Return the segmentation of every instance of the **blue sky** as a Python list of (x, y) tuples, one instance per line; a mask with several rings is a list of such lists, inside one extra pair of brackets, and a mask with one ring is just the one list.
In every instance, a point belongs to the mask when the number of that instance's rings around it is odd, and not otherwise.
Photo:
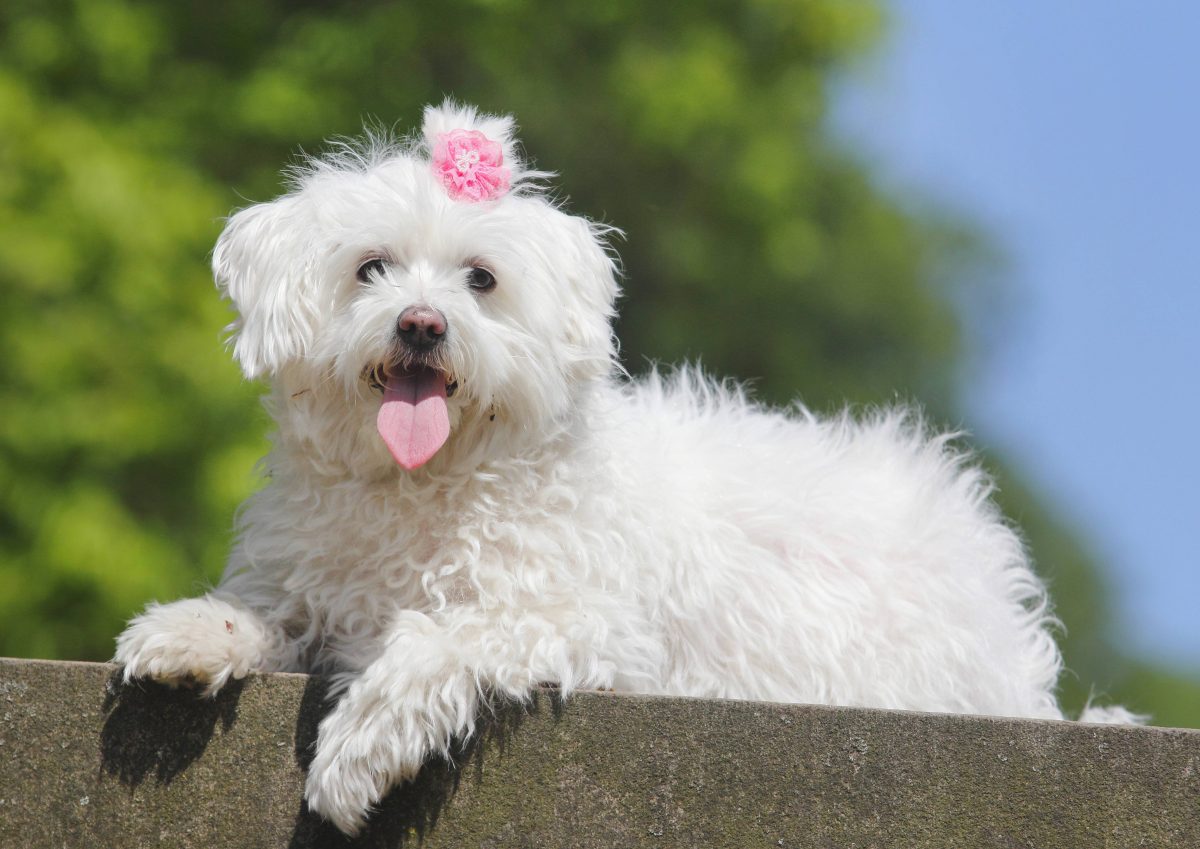
[(1107, 568), (1122, 636), (1141, 654), (1200, 672), (1200, 43), (1200, 2), (1068, 2), (956, 3), (949, 0), (895, 0), (890, 35), (878, 56), (851, 75), (836, 100), (837, 131), (877, 166), (896, 191), (970, 213), (1006, 255), (1007, 310), (987, 332), (988, 346), (964, 386), (966, 422), (980, 437), (1001, 447), (1086, 537)]

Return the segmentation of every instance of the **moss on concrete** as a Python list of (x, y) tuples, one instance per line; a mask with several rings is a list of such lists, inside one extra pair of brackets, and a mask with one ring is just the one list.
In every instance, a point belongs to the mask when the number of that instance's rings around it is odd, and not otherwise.
[(319, 846), (530, 847), (870, 847), (1038, 847), (1200, 846), (1200, 731), (1113, 727), (881, 711), (584, 693), (561, 705), (548, 690), (527, 707), (507, 706), (461, 753), (456, 766), (431, 762), (413, 784), (391, 793), (361, 839), (350, 845), (302, 808), (303, 770), (324, 704), (322, 681), (292, 674), (255, 677), (212, 700), (152, 685), (120, 687), (109, 665), (0, 660), (0, 847), (315, 847)]

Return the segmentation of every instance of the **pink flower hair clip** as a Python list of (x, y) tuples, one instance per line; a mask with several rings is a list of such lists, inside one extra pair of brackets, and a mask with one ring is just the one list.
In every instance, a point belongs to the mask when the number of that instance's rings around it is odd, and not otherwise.
[(432, 167), (452, 199), (476, 202), (495, 199), (506, 193), (510, 187), (510, 169), (503, 164), (503, 146), (476, 130), (455, 129), (438, 135), (432, 151)]

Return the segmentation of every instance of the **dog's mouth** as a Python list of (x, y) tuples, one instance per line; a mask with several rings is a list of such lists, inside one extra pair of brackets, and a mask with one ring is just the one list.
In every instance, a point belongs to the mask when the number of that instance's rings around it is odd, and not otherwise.
[[(362, 377), (372, 389), (383, 395), (386, 390), (387, 376), (389, 372), (409, 372), (427, 368), (434, 371), (441, 371), (433, 367), (421, 365), (413, 366), (394, 365), (389, 367), (382, 362), (363, 368)], [(459, 381), (449, 374), (445, 374), (445, 390), (447, 399), (453, 397), (459, 387)]]
[(407, 470), (416, 469), (429, 461), (446, 442), (450, 430), (447, 400), (458, 388), (458, 381), (442, 370), (428, 364), (375, 364), (363, 372), (371, 387), (383, 393), (383, 399), (377, 417), (377, 430), (396, 462)]

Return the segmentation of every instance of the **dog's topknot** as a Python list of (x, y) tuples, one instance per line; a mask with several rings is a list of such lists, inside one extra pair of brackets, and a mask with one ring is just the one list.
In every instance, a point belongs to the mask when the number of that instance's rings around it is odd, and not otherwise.
[(491, 115), (447, 97), (440, 105), (426, 105), (420, 131), (413, 135), (405, 135), (390, 126), (366, 124), (361, 136), (332, 138), (328, 141), (326, 151), (304, 158), (284, 171), (290, 191), (299, 191), (313, 178), (328, 173), (369, 171), (401, 156), (432, 161), (439, 138), (456, 130), (476, 131), (500, 145), (510, 185), (509, 192), (524, 195), (545, 193), (547, 180), (554, 177), (555, 173), (529, 167), (516, 134), (517, 126), (512, 115)]
[(490, 140), (502, 145), (504, 164), (512, 170), (514, 177), (525, 170), (515, 135), (516, 127), (514, 118), (510, 115), (498, 116), (479, 113), (475, 107), (458, 103), (447, 98), (440, 106), (429, 105), (425, 107), (421, 132), (422, 152), (428, 159), (436, 145), (439, 136), (458, 130), (475, 131), (480, 132)]

